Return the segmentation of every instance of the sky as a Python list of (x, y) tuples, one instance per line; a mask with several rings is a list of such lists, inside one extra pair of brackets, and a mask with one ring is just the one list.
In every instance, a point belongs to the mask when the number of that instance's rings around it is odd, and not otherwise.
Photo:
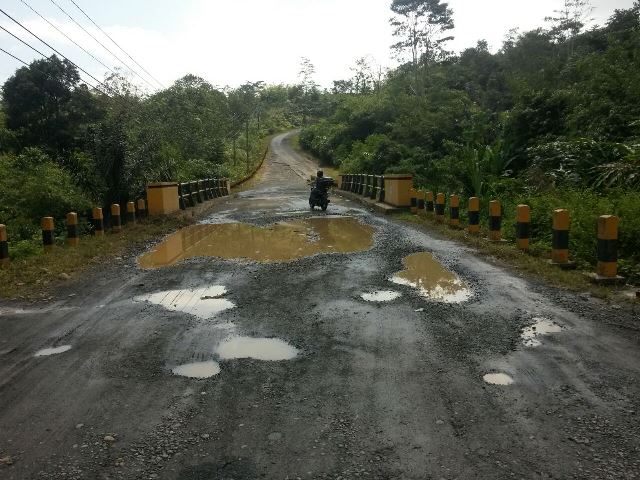
[[(316, 68), (315, 80), (321, 86), (330, 88), (333, 80), (349, 78), (356, 59), (366, 56), (372, 64), (384, 68), (392, 68), (399, 62), (392, 58), (389, 46), (394, 42), (389, 24), (391, 0), (95, 0), (74, 0), (77, 4), (134, 59), (166, 87), (188, 73), (200, 76), (217, 87), (237, 86), (248, 81), (292, 84), (298, 81), (301, 57), (308, 57)], [(109, 72), (87, 54), (67, 40), (25, 5), (29, 5), (106, 65), (113, 69), (117, 66), (150, 91), (159, 86), (94, 26), (70, 0), (0, 0), (0, 8), (95, 77), (101, 79)], [(486, 39), (493, 51), (499, 49), (507, 32), (514, 27), (526, 31), (544, 25), (544, 18), (562, 5), (562, 0), (448, 0), (456, 22), (455, 39), (447, 46), (456, 52), (475, 45), (479, 39)], [(603, 24), (615, 9), (630, 8), (634, 0), (592, 0), (594, 24)], [(0, 29), (0, 47), (27, 62), (41, 57)], [(53, 54), (51, 50), (0, 13), (0, 25), (25, 40), (46, 55)], [(21, 65), (0, 51), (0, 85)], [(113, 53), (114, 57), (69, 19), (54, 3), (55, 2)], [(148, 80), (146, 84), (119, 60)]]

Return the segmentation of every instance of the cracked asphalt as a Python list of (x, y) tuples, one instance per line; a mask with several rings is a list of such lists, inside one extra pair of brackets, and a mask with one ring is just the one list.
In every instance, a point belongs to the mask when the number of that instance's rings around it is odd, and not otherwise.
[[(547, 287), (424, 228), (377, 215), (358, 204), (333, 195), (328, 215), (351, 216), (375, 229), (372, 249), (351, 254), (322, 254), (287, 263), (264, 263), (196, 257), (166, 268), (142, 270), (135, 260), (144, 251), (133, 251), (59, 291), (51, 301), (39, 305), (0, 302), (0, 479), (310, 479), (314, 478), (429, 479), (640, 479), (640, 318), (632, 307), (609, 305), (586, 294), (575, 295)], [(260, 226), (325, 214), (308, 210), (306, 177), (317, 167), (290, 148), (290, 133), (275, 138), (266, 164), (255, 179), (215, 207), (204, 223), (245, 222)], [(388, 281), (409, 254), (428, 251), (472, 288), (473, 298), (461, 303), (440, 303), (422, 297), (417, 290)], [(134, 299), (163, 291), (212, 287), (226, 286), (226, 299), (237, 305), (208, 320)], [(281, 361), (216, 358), (215, 346), (231, 335), (281, 339), (300, 351), (296, 359)], [(219, 360), (220, 374), (204, 380), (172, 375), (175, 365)], [(562, 327), (561, 332), (539, 337), (541, 346), (524, 346), (521, 330), (543, 317)], [(376, 290), (394, 290), (403, 295), (389, 303), (366, 303), (359, 295)], [(484, 383), (484, 374), (501, 371), (513, 379), (511, 386)], [(69, 345), (70, 351), (35, 358), (38, 350)]]

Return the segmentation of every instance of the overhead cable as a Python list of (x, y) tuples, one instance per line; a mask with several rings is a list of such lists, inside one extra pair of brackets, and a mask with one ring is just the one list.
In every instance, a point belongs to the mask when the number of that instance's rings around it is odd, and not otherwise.
[(21, 2), (58, 32), (88, 55), (105, 68), (112, 72), (113, 74), (117, 74), (113, 69), (104, 63), (90, 52), (82, 46), (75, 41), (45, 17), (36, 10), (29, 4), (24, 0), (20, 0)]
[(101, 42), (92, 34), (86, 29), (77, 21), (65, 10), (54, 0), (50, 0), (57, 8), (65, 14), (68, 18), (108, 52), (121, 63), (130, 71), (141, 79), (151, 87), (155, 89), (156, 87), (143, 77), (139, 74), (127, 64), (123, 61)]
[[(10, 19), (19, 26), (48, 47), (56, 53), (68, 61), (74, 66), (78, 69), (83, 72), (108, 90), (110, 90), (108, 86), (91, 74), (76, 64), (64, 55), (41, 38), (26, 27), (16, 20), (2, 9), (0, 7), (0, 12)], [(8, 31), (4, 27), (3, 30)], [(37, 52), (39, 53), (44, 56), (41, 52)], [(12, 34), (14, 37), (16, 36)]]
[(144, 72), (159, 85), (164, 89), (164, 85), (159, 81), (141, 65), (126, 51), (108, 34), (73, 0), (70, 0), (83, 15), (97, 28), (115, 45), (124, 53)]
[[(0, 47), (0, 51), (11, 57), (20, 63), (30, 68), (33, 67), (25, 61), (16, 56), (4, 49)], [(83, 80), (83, 82), (93, 89), (103, 94), (108, 96), (107, 94), (87, 81)], [(38, 71), (51, 78), (52, 78), (52, 75), (36, 67), (35, 67)], [(5, 29), (0, 26), (3, 30)]]

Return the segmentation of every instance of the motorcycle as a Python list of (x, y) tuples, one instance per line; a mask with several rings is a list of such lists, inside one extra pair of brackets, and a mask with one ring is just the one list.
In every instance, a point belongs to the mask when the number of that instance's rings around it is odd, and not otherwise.
[(309, 203), (311, 210), (314, 210), (316, 206), (320, 207), (322, 211), (326, 211), (330, 202), (328, 195), (328, 189), (336, 184), (331, 177), (320, 177), (313, 183), (309, 199)]

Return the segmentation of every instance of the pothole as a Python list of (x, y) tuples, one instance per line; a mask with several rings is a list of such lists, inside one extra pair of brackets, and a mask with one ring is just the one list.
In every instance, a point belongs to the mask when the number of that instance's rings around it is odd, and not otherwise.
[(393, 283), (409, 286), (418, 290), (423, 297), (436, 301), (446, 303), (459, 303), (469, 300), (472, 296), (472, 292), (464, 282), (454, 273), (448, 270), (434, 258), (432, 254), (427, 252), (420, 252), (408, 256), (402, 261), (406, 269), (393, 275), (390, 279)]
[(235, 336), (227, 338), (216, 347), (215, 352), (222, 360), (249, 358), (266, 361), (275, 361), (290, 360), (298, 356), (299, 350), (282, 340), (274, 338), (255, 338), (249, 337)]
[(369, 302), (390, 302), (402, 296), (403, 295), (399, 292), (388, 290), (380, 290), (382, 291), (377, 291), (365, 293), (361, 294), (361, 298)]
[(222, 297), (227, 293), (226, 287), (217, 285), (213, 286), (191, 289), (172, 290), (159, 292), (135, 297), (134, 300), (140, 302), (147, 302), (159, 305), (171, 311), (178, 311), (192, 315), (202, 319), (208, 319), (227, 310), (235, 308), (236, 304)]
[(199, 379), (210, 378), (220, 373), (221, 370), (218, 362), (212, 361), (206, 361), (204, 362), (199, 362), (186, 364), (178, 366), (172, 369), (172, 373), (175, 375), (191, 378), (197, 378)]
[(483, 379), (486, 383), (494, 385), (499, 385), (506, 386), (510, 385), (514, 383), (514, 381), (512, 377), (504, 373), (489, 373), (484, 375)]
[(262, 262), (281, 262), (295, 260), (321, 253), (349, 253), (369, 250), (373, 245), (373, 228), (363, 224), (353, 217), (320, 217), (276, 223), (265, 228), (243, 223), (205, 224), (189, 226), (169, 236), (151, 251), (141, 256), (138, 261), (140, 266), (147, 269), (173, 265), (184, 259), (199, 257), (216, 257), (226, 259), (247, 259)]
[(64, 345), (66, 346), (61, 346), (52, 348), (48, 348), (37, 351), (34, 355), (36, 357), (48, 356), (60, 354), (68, 351), (73, 347), (69, 345)]
[(524, 345), (530, 347), (536, 347), (542, 345), (541, 341), (538, 337), (555, 333), (558, 333), (562, 331), (562, 327), (550, 320), (542, 317), (538, 317), (533, 319), (536, 323), (523, 329), (521, 336)]

